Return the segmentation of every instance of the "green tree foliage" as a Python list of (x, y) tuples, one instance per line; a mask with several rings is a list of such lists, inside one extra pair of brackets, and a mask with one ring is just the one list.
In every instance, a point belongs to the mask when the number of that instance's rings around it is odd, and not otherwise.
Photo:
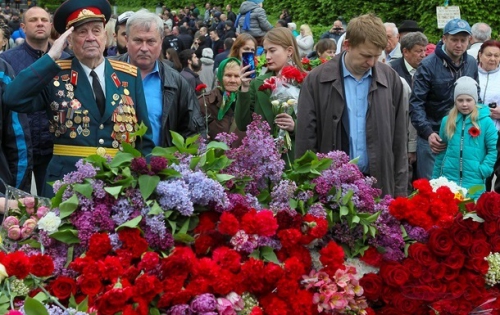
[[(338, 1), (324, 0), (283, 0), (277, 1), (265, 0), (263, 4), (267, 14), (277, 18), (283, 9), (289, 9), (298, 28), (303, 23), (309, 24), (313, 30), (316, 40), (322, 32), (327, 31), (338, 16), (342, 16), (346, 21), (359, 15), (371, 12), (375, 13), (384, 21), (394, 22), (397, 26), (407, 19), (415, 20), (425, 31), (431, 42), (438, 42), (443, 32), (437, 28), (436, 7), (444, 5), (444, 0), (423, 0), (419, 1), (397, 0), (381, 0), (377, 1), (355, 0), (342, 0)], [(497, 38), (500, 22), (497, 17), (500, 16), (500, 7), (497, 0), (450, 0), (449, 5), (459, 6), (462, 18), (466, 20), (472, 25), (478, 22), (485, 22), (493, 28), (493, 38)], [(129, 8), (154, 7), (160, 3), (174, 9), (181, 8), (193, 2), (189, 0), (163, 1), (159, 0), (109, 0), (113, 4), (118, 5), (119, 12), (121, 6)], [(225, 5), (229, 3), (233, 5), (233, 11), (237, 12), (242, 1), (228, 0), (214, 0), (209, 2), (225, 9)], [(41, 6), (49, 5), (51, 6), (60, 5), (61, 0), (44, 0), (39, 2)], [(202, 13), (206, 1), (196, 0), (195, 3)]]

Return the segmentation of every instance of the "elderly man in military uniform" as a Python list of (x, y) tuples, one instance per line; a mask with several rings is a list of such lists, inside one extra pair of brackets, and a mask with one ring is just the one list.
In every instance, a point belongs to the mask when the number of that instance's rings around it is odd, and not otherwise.
[[(75, 170), (75, 164), (80, 158), (95, 154), (113, 156), (127, 143), (139, 149), (144, 155), (149, 154), (154, 145), (151, 138), (151, 131), (141, 78), (136, 67), (123, 62), (106, 60), (103, 56), (106, 39), (105, 24), (111, 15), (111, 8), (107, 0), (68, 0), (61, 5), (54, 14), (54, 27), (61, 34), (46, 55), (21, 72), (8, 87), (3, 95), (3, 101), (11, 109), (20, 112), (30, 112), (46, 109), (51, 119), (49, 131), (54, 134), (54, 154), (47, 171), (46, 181), (51, 182), (61, 179), (67, 173)], [(76, 57), (70, 60), (59, 60), (67, 39), (72, 48)], [(142, 121), (149, 129), (141, 139), (133, 135)], [(54, 194), (49, 185), (41, 195), (49, 197)]]

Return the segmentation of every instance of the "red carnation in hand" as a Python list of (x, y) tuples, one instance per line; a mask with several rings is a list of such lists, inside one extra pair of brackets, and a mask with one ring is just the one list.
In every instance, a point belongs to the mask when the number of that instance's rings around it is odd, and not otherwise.
[(207, 85), (203, 83), (200, 83), (202, 84), (198, 84), (195, 88), (195, 91), (199, 93), (208, 87), (207, 86)]
[(477, 127), (473, 126), (469, 129), (469, 131), (468, 132), (470, 136), (474, 138), (479, 136), (480, 135), (480, 131)]
[(23, 252), (17, 251), (6, 255), (2, 262), (6, 269), (7, 274), (10, 276), (15, 276), (19, 279), (24, 279), (30, 273), (31, 269), (31, 265), (29, 257)]
[(259, 91), (271, 90), (272, 92), (276, 87), (276, 79), (274, 76), (264, 80), (263, 84), (259, 87)]
[(30, 256), (29, 260), (30, 259), (32, 274), (38, 277), (46, 277), (51, 276), (54, 270), (54, 264), (52, 258), (48, 255), (37, 254), (37, 255)]

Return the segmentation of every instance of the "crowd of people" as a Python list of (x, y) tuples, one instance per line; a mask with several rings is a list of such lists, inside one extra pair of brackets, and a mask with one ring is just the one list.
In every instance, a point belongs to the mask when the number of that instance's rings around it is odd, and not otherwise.
[[(269, 24), (262, 0), (247, 0), (242, 3), (237, 14), (229, 3), (224, 9), (206, 4), (202, 14), (194, 3), (176, 12), (164, 7), (161, 15), (143, 9), (112, 16), (110, 4), (104, 0), (67, 0), (52, 14), (35, 5), (18, 17), (22, 37), (11, 42), (9, 20), (0, 30), (4, 45), (0, 57), (1, 129), (0, 179), (10, 185), (30, 192), (33, 173), (38, 194), (47, 196), (55, 194), (49, 184), (75, 169), (75, 164), (80, 158), (93, 154), (113, 156), (127, 144), (147, 155), (154, 146), (173, 146), (171, 130), (185, 137), (198, 134), (210, 141), (223, 132), (235, 132), (239, 140), (232, 144), (238, 146), (256, 112), (275, 130), (287, 131), (292, 140), (286, 158), (300, 157), (308, 150), (324, 153), (340, 149), (358, 160), (359, 171), (376, 179), (376, 186), (385, 194), (404, 196), (411, 190), (411, 180), (444, 176), (467, 188), (482, 185), (478, 193), (490, 188), (494, 171), (500, 175), (500, 164), (497, 160), (497, 142), (500, 123), (500, 42), (491, 39), (491, 28), (482, 22), (472, 25), (461, 19), (453, 19), (445, 25), (442, 39), (435, 45), (430, 43), (417, 22), (408, 20), (397, 26), (372, 14), (355, 17), (347, 24), (337, 19), (315, 44), (310, 26), (301, 24), (298, 31), (289, 10), (283, 10), (276, 25)], [(306, 79), (302, 81), (297, 112), (274, 113), (269, 92), (262, 87), (272, 77), (279, 77), (286, 66), (293, 66)], [(243, 54), (264, 55), (265, 64), (257, 68), (243, 63)], [(302, 66), (303, 57), (327, 61), (308, 73)], [(148, 128), (142, 137), (134, 136), (142, 124)], [(500, 181), (493, 187), (500, 192)]]

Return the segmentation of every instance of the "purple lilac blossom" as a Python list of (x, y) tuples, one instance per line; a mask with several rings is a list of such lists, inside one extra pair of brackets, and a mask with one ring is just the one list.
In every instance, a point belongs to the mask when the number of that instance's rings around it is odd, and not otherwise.
[(331, 229), (329, 229), (328, 235), (332, 238), (339, 243), (347, 245), (350, 248), (355, 248), (356, 242), (362, 239), (363, 235), (363, 230), (362, 225), (356, 225), (351, 229), (345, 221), (341, 223), (337, 223), (333, 225)]
[(318, 218), (326, 218), (327, 214), (325, 209), (322, 203), (315, 203), (311, 205), (308, 210), (308, 214)]
[(273, 248), (275, 250), (279, 250), (283, 247), (282, 246), (279, 240), (274, 239), (270, 237), (259, 236), (259, 237), (257, 245), (258, 247), (265, 246)]
[(91, 182), (93, 189), (93, 194), (97, 199), (101, 199), (105, 197), (107, 193), (104, 189), (105, 183), (101, 180), (92, 180)]
[(216, 136), (215, 140), (225, 143), (229, 147), (231, 147), (232, 143), (238, 140), (238, 136), (234, 133), (220, 133)]
[(192, 201), (190, 199), (190, 194), (189, 189), (186, 183), (181, 180), (175, 179), (177, 180), (161, 181), (157, 186), (156, 191), (158, 195), (159, 199), (158, 201), (163, 210), (171, 210), (175, 209), (179, 211), (179, 213), (185, 216), (190, 216), (193, 214), (194, 210)]
[(215, 298), (213, 294), (207, 293), (198, 296), (194, 298), (192, 302), (190, 304), (191, 311), (198, 313), (208, 312), (215, 311), (217, 306), (217, 303)]
[(155, 174), (167, 168), (167, 164), (168, 162), (166, 158), (159, 156), (153, 156), (152, 158), (151, 156), (150, 163), (151, 171)]
[(190, 172), (184, 176), (184, 180), (188, 186), (190, 191), (191, 201), (195, 204), (203, 206), (206, 206), (210, 203), (214, 203), (218, 206), (223, 207), (227, 204), (228, 200), (223, 187), (220, 183), (214, 180), (207, 177), (204, 173), (200, 171)]
[(148, 215), (145, 216), (145, 223), (147, 227), (145, 230), (145, 238), (148, 242), (149, 246), (155, 249), (165, 250), (170, 248), (174, 243), (173, 236), (167, 231), (163, 214), (155, 215), (154, 216)]
[(134, 210), (134, 209), (128, 200), (122, 197), (116, 201), (115, 205), (112, 206), (112, 211), (113, 213), (112, 218), (117, 226), (119, 226), (131, 219), (130, 215), (131, 215)]
[(109, 237), (111, 245), (114, 251), (121, 248), (122, 247), (122, 243), (120, 239), (119, 240), (119, 235), (116, 233), (109, 233)]
[(248, 183), (245, 190), (257, 196), (259, 190), (267, 187), (269, 180), (273, 183), (281, 180), (285, 163), (282, 159), (271, 134), (269, 125), (266, 121), (262, 121), (261, 117), (254, 113), (252, 122), (247, 127), (246, 137), (242, 141), (242, 145), (236, 148), (231, 149), (226, 152), (226, 156), (234, 161), (232, 164), (224, 170), (228, 174), (235, 176), (238, 180), (248, 176), (254, 180)]
[(384, 258), (392, 260), (399, 261), (404, 258), (404, 249), (405, 243), (402, 235), (400, 226), (400, 222), (390, 215), (389, 211), (382, 211), (376, 222), (375, 227), (377, 228), (378, 232), (375, 239), (370, 239), (369, 243), (378, 246), (385, 248)]
[(421, 243), (427, 243), (429, 234), (426, 230), (420, 227), (415, 227), (407, 223), (403, 223), (403, 227), (404, 227), (409, 237), (414, 240)]
[(275, 213), (281, 210), (286, 210), (290, 209), (289, 200), (293, 198), (297, 189), (297, 185), (293, 181), (287, 180), (281, 180), (278, 185), (274, 186), (271, 192), (271, 198), (272, 200), (269, 205), (271, 210)]
[(60, 189), (63, 184), (67, 184), (82, 183), (84, 179), (88, 178), (92, 178), (96, 175), (99, 168), (95, 166), (88, 162), (84, 161), (84, 159), (80, 159), (75, 165), (76, 167), (76, 171), (71, 172), (67, 174), (63, 177), (62, 181), (56, 181), (53, 186), (54, 194)]
[(172, 307), (168, 310), (166, 314), (169, 315), (189, 315), (193, 314), (188, 304), (182, 304), (180, 305), (176, 305)]
[(298, 200), (306, 202), (307, 201), (314, 196), (314, 192), (310, 190), (306, 190), (308, 191), (301, 191), (297, 194), (297, 198)]

